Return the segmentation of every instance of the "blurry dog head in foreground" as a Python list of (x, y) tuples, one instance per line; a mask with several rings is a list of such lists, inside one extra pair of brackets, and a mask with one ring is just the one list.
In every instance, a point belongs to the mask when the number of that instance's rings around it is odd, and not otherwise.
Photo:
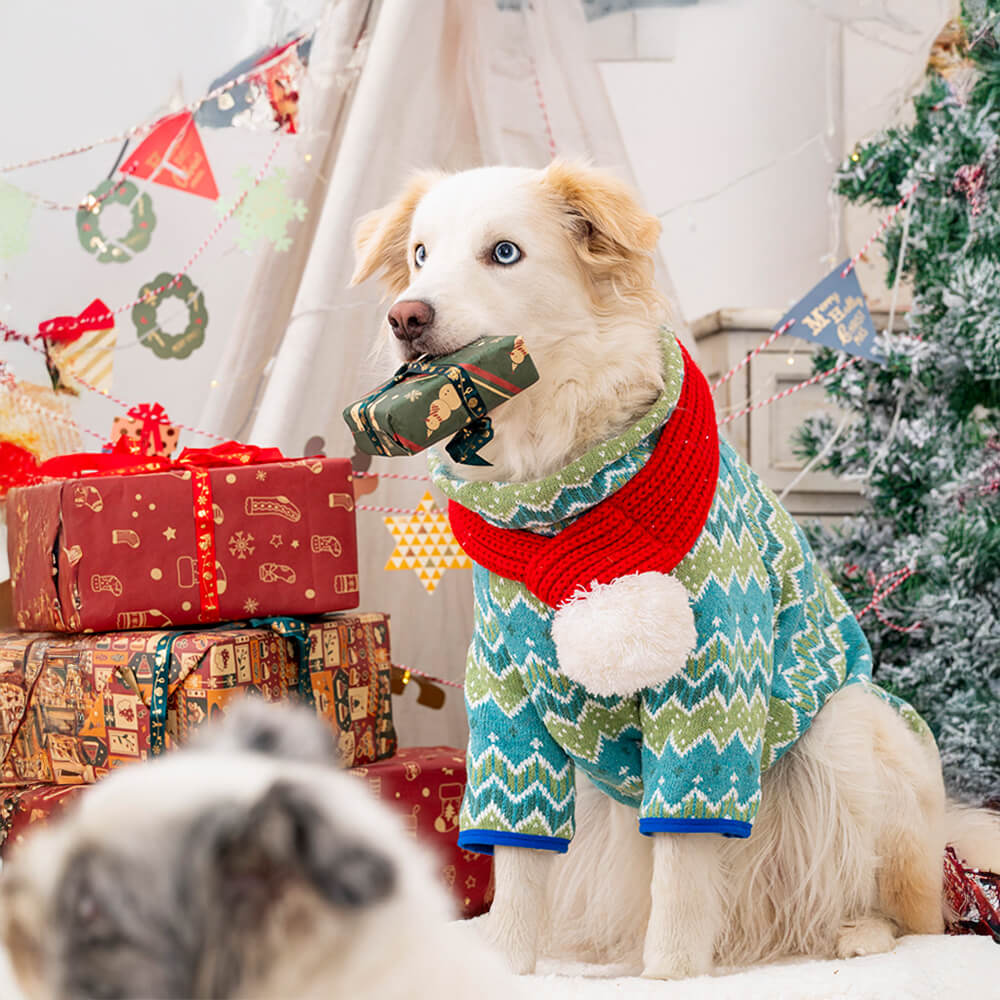
[[(17, 974), (30, 1000), (92, 998), (413, 997), (441, 995), (445, 988), (442, 951), (449, 951), (451, 902), (433, 878), (430, 864), (394, 816), (368, 795), (364, 782), (336, 770), (329, 736), (310, 712), (247, 702), (195, 745), (150, 763), (121, 770), (85, 792), (63, 821), (30, 837), (5, 869), (0, 884), (0, 928)], [(460, 946), (467, 963), (480, 957), (473, 940)], [(455, 968), (448, 970), (449, 989), (453, 990)]]

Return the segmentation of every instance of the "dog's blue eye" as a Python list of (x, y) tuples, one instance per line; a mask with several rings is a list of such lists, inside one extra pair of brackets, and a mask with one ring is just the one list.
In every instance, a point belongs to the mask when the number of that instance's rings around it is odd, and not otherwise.
[(493, 249), (492, 256), (494, 261), (502, 265), (509, 265), (518, 261), (521, 257), (521, 250), (513, 243), (509, 241), (501, 241), (496, 244)]
[(414, 261), (417, 268), (422, 267), (426, 259), (426, 249), (423, 244), (419, 244), (415, 247), (414, 254)]

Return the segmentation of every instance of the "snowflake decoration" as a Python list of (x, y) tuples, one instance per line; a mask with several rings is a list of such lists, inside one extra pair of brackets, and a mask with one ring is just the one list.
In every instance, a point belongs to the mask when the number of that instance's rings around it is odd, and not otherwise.
[(302, 221), (307, 211), (304, 200), (290, 198), (285, 189), (288, 174), (282, 169), (275, 170), (271, 176), (252, 189), (253, 175), (249, 167), (243, 167), (234, 174), (243, 189), (250, 189), (242, 205), (236, 210), (234, 217), (241, 230), (236, 245), (245, 252), (251, 252), (259, 240), (265, 239), (271, 242), (275, 251), (285, 252), (291, 247), (291, 238), (287, 233), (287, 226), (293, 220)]
[(264, 470), (258, 470), (256, 473), (256, 481), (266, 481), (267, 477), (267, 472)]
[(230, 538), (228, 542), (228, 547), (232, 556), (239, 559), (245, 559), (255, 551), (254, 536), (248, 532), (237, 530)]
[(255, 614), (259, 608), (259, 603), (253, 598), (251, 597), (246, 599), (243, 605), (243, 610), (248, 614)]
[(28, 251), (28, 228), (33, 206), (31, 199), (16, 187), (0, 182), (0, 259), (12, 258)]

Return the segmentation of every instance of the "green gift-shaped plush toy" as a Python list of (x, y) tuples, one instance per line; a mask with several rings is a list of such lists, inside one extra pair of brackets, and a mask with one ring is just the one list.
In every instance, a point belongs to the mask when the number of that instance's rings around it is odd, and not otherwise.
[(390, 380), (344, 410), (344, 417), (360, 449), (369, 454), (387, 456), (415, 454), (440, 440), (451, 437), (445, 448), (454, 461), (470, 465), (489, 465), (477, 453), (494, 435), (487, 413), (537, 381), (538, 374), (521, 337), (484, 337), (447, 356), (423, 357), (401, 366)]

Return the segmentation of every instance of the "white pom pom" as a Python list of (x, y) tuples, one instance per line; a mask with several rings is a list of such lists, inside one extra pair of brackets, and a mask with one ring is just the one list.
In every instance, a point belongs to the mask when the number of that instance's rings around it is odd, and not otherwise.
[(589, 591), (582, 591), (560, 606), (555, 615), (552, 629), (560, 670), (568, 677), (595, 694), (627, 696), (645, 688), (658, 686), (684, 669), (688, 656), (695, 646), (697, 634), (687, 592), (679, 581), (665, 573), (647, 572), (621, 577), (609, 584), (594, 584)]

